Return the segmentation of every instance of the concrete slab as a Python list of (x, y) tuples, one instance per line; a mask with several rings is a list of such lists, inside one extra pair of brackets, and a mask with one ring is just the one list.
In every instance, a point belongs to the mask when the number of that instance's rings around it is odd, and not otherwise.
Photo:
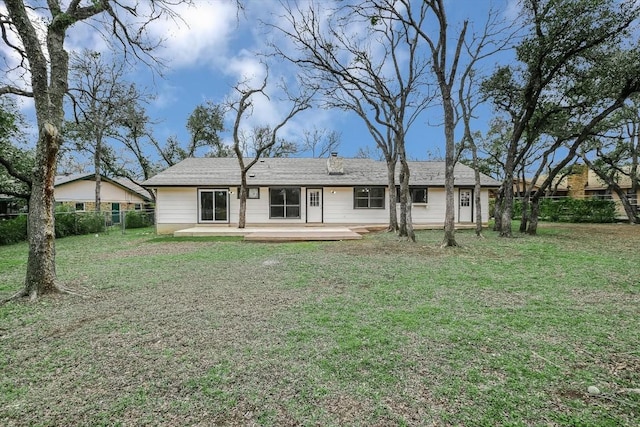
[(253, 241), (324, 241), (347, 240), (354, 240), (363, 238), (360, 234), (346, 227), (249, 227), (242, 229), (230, 227), (195, 227), (174, 232), (174, 236), (178, 237), (183, 236), (243, 236), (244, 240)]
[[(340, 225), (284, 226), (277, 227), (271, 226), (257, 226), (241, 229), (231, 226), (198, 226), (174, 232), (174, 236), (237, 236), (244, 237), (244, 240), (259, 241), (295, 241), (350, 240), (361, 239), (363, 234), (387, 229), (386, 225), (375, 224), (373, 225)], [(443, 229), (442, 223), (414, 225), (415, 230), (426, 229)], [(472, 223), (456, 224), (456, 229), (471, 229), (476, 226)]]

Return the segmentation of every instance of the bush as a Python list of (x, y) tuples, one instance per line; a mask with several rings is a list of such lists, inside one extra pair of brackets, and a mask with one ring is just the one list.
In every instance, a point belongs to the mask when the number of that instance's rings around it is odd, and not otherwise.
[(82, 235), (105, 231), (104, 218), (102, 214), (93, 212), (76, 212), (72, 207), (66, 206), (60, 206), (56, 208), (55, 229), (56, 238), (59, 238), (74, 235)]
[(0, 220), (0, 245), (7, 245), (27, 240), (27, 215), (20, 215), (13, 219)]
[(125, 218), (125, 228), (138, 228), (147, 227), (153, 225), (153, 221), (152, 217), (145, 212), (141, 211), (127, 211)]
[(73, 208), (69, 206), (58, 206), (55, 210), (55, 234), (56, 238), (59, 238), (69, 236), (76, 234), (76, 214)]
[[(56, 238), (60, 238), (73, 235), (80, 235), (101, 232), (105, 231), (105, 223), (103, 215), (99, 213), (89, 212), (75, 212), (72, 207), (66, 206), (57, 206), (55, 212), (55, 234)], [(4, 220), (0, 220), (0, 245), (6, 245), (28, 240), (27, 227), (27, 215), (20, 215), (14, 219)]]
[[(562, 199), (544, 199), (540, 200), (540, 208), (539, 219), (547, 221), (556, 222), (593, 223), (608, 223), (615, 222), (616, 218), (616, 207), (615, 202), (611, 200), (595, 199), (579, 199), (566, 198)], [(514, 206), (514, 218), (520, 218), (522, 211), (522, 201), (516, 200)]]
[(84, 213), (77, 213), (76, 228), (76, 234), (80, 235), (96, 233), (105, 231), (105, 222), (103, 214), (92, 212), (86, 212)]

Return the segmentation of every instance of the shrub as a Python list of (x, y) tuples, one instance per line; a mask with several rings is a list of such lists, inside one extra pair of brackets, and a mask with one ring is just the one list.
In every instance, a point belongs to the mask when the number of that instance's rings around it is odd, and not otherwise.
[(153, 225), (153, 221), (150, 215), (145, 212), (141, 211), (127, 211), (125, 218), (125, 228), (140, 228), (149, 226)]
[(27, 240), (27, 215), (20, 215), (15, 218), (4, 220), (0, 220), (0, 245), (7, 245)]
[(101, 232), (105, 231), (105, 222), (103, 214), (92, 212), (85, 212), (83, 213), (77, 213), (76, 226), (76, 234), (80, 235)]
[(58, 238), (74, 235), (80, 235), (101, 232), (105, 230), (104, 218), (102, 214), (93, 212), (76, 212), (72, 207), (66, 206), (59, 206), (56, 209), (55, 231), (57, 239)]
[(76, 234), (76, 214), (73, 208), (64, 205), (62, 206), (57, 206), (55, 210), (55, 234), (56, 238), (64, 237)]
[[(544, 199), (540, 200), (540, 208), (539, 219), (554, 222), (595, 223), (608, 223), (615, 222), (616, 218), (616, 209), (615, 202), (611, 200), (595, 199), (579, 199), (566, 198), (562, 199)], [(522, 211), (522, 201), (516, 200), (514, 206), (514, 218), (520, 218)]]

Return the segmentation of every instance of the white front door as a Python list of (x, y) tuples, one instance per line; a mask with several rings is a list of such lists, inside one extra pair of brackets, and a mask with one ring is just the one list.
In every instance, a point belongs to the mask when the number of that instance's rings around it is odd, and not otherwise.
[(323, 194), (322, 189), (317, 189), (307, 189), (307, 223), (323, 223), (322, 208), (322, 198)]
[(473, 189), (459, 189), (459, 203), (458, 222), (473, 222)]

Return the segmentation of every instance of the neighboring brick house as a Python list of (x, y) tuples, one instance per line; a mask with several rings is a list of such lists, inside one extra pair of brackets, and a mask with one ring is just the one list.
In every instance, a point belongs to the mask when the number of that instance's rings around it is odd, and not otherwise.
[[(152, 201), (149, 192), (126, 177), (110, 178), (101, 176), (100, 210), (104, 212), (112, 212), (112, 223), (120, 223), (120, 211), (137, 210), (143, 209)], [(56, 176), (54, 186), (54, 196), (57, 204), (71, 206), (77, 211), (95, 211), (95, 191), (96, 185), (94, 173), (88, 174), (77, 174)]]
[[(618, 206), (618, 211), (621, 215), (625, 215), (624, 210), (620, 204), (620, 200), (618, 196), (609, 185), (605, 182), (592, 170), (585, 165), (574, 165), (571, 174), (567, 176), (566, 180), (568, 189), (568, 196), (574, 198), (584, 198), (595, 197), (614, 200)], [(640, 197), (640, 189), (636, 189), (635, 194), (632, 188), (632, 181), (629, 176), (622, 174), (618, 180), (618, 184), (627, 194), (630, 200), (636, 203)]]

